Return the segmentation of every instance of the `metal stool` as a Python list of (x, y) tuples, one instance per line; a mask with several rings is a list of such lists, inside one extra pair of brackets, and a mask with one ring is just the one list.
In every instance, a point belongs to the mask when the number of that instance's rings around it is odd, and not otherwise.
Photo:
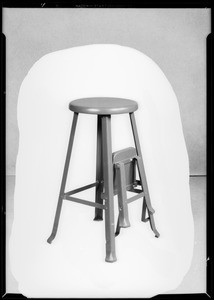
[[(67, 152), (62, 180), (54, 222), (52, 232), (47, 241), (49, 244), (55, 238), (57, 231), (62, 204), (63, 200), (68, 200), (95, 207), (95, 221), (103, 220), (103, 210), (105, 210), (106, 257), (106, 262), (112, 262), (116, 261), (115, 244), (115, 236), (119, 234), (121, 227), (130, 227), (128, 215), (128, 203), (132, 202), (140, 198), (143, 198), (142, 216), (141, 220), (145, 222), (149, 220), (152, 229), (156, 237), (160, 236), (155, 226), (153, 214), (154, 210), (151, 205), (140, 146), (134, 114), (138, 107), (137, 102), (128, 99), (99, 97), (100, 98), (85, 98), (72, 101), (69, 105), (69, 109), (74, 112), (73, 120)], [(77, 121), (79, 113), (92, 114), (97, 114), (97, 145), (96, 168), (96, 182), (65, 193), (65, 187)], [(122, 114), (129, 113), (135, 145), (135, 148), (131, 147), (116, 152), (112, 154), (111, 137), (111, 114)], [(93, 187), (96, 188), (95, 202), (85, 200), (74, 197), (71, 195)], [(114, 211), (114, 194), (118, 194), (119, 212), (116, 232), (115, 234)], [(127, 200), (126, 192), (127, 190), (138, 194), (128, 199)], [(140, 180), (136, 180), (136, 166), (138, 169)], [(137, 185), (141, 185), (141, 189), (136, 189)], [(149, 216), (146, 219), (146, 210)]]

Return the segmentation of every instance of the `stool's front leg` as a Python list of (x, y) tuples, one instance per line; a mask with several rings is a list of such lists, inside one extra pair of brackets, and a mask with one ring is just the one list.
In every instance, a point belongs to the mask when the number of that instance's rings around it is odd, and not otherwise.
[[(95, 201), (96, 203), (103, 204), (103, 199), (101, 198), (102, 190), (102, 183), (103, 179), (102, 170), (102, 124), (101, 115), (98, 115), (97, 118), (97, 144), (96, 163), (96, 181), (99, 182), (96, 188), (96, 192)], [(103, 210), (98, 208), (95, 208), (95, 215), (94, 219), (95, 221), (99, 221), (103, 220)]]
[(102, 116), (102, 142), (103, 164), (102, 162), (103, 168), (105, 201), (105, 222), (106, 244), (106, 256), (105, 260), (108, 262), (113, 262), (117, 260), (115, 250), (115, 235), (114, 230), (115, 232), (114, 219), (114, 203), (113, 180), (113, 166), (112, 157), (111, 134), (111, 116), (109, 115), (107, 116)]
[(53, 227), (52, 232), (50, 236), (47, 240), (48, 244), (49, 242), (50, 244), (55, 237), (57, 232), (60, 214), (61, 212), (62, 204), (65, 188), (68, 171), (71, 154), (72, 149), (73, 145), (74, 138), (76, 127), (78, 117), (78, 113), (74, 113), (72, 125), (70, 135), (69, 141), (66, 158), (64, 168), (63, 174), (60, 191), (58, 201)]

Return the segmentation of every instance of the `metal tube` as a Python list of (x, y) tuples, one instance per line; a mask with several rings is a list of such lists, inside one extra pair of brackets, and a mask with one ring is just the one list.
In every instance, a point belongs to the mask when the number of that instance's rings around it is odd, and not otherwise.
[[(97, 203), (103, 204), (103, 200), (101, 196), (102, 192), (102, 182), (103, 178), (102, 161), (102, 122), (101, 117), (99, 114), (97, 117), (97, 144), (96, 163), (96, 180), (99, 184), (96, 186), (95, 201)], [(100, 208), (95, 208), (95, 215), (94, 219), (95, 221), (99, 221), (103, 220), (103, 210), (99, 209)]]
[(68, 171), (71, 154), (74, 140), (74, 138), (76, 127), (78, 117), (78, 113), (74, 113), (72, 125), (70, 135), (67, 152), (64, 168), (61, 185), (59, 194), (57, 208), (56, 210), (54, 222), (52, 232), (50, 236), (47, 240), (48, 244), (49, 242), (50, 244), (55, 237), (57, 232), (59, 221), (62, 205), (63, 198), (66, 182)]
[(105, 221), (106, 243), (106, 256), (105, 260), (108, 262), (113, 262), (117, 260), (115, 250), (115, 244), (114, 221), (114, 203), (113, 180), (113, 168), (112, 157), (111, 134), (111, 116), (107, 115), (102, 117), (102, 137), (103, 165), (104, 185), (106, 198), (105, 201), (106, 210), (105, 208)]
[(103, 210), (104, 208), (105, 210), (105, 206), (101, 204), (93, 202), (78, 198), (69, 196), (65, 196), (64, 199), (67, 200), (75, 202), (86, 205), (96, 207)]
[(93, 183), (82, 187), (81, 187), (68, 192), (64, 193), (64, 196), (71, 195), (78, 193), (87, 189), (89, 189), (98, 185), (98, 182)]

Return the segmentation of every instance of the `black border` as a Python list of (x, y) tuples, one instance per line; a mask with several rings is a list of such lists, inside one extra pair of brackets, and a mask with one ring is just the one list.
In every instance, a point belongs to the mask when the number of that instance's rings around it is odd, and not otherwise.
[(145, 0), (147, 1), (127, 0), (117, 0), (116, 3), (113, 1), (108, 1), (110, 0), (104, 2), (99, 0), (94, 1), (88, 0), (81, 1), (63, 0), (56, 0), (48, 1), (42, 0), (22, 1), (6, 0), (2, 0), (2, 7), (21, 8), (80, 8), (200, 8), (211, 7), (211, 0), (193, 0), (173, 1), (167, 0), (159, 2), (160, 1), (153, 1)]
[(214, 297), (214, 290), (213, 285), (214, 279), (213, 274), (214, 276), (213, 253), (213, 239), (212, 228), (214, 227), (212, 213), (214, 208), (212, 200), (214, 196), (213, 189), (213, 173), (214, 175), (213, 168), (213, 155), (214, 151), (213, 142), (213, 132), (214, 128), (213, 123), (213, 49), (213, 36), (210, 34), (207, 38), (207, 225), (206, 223), (207, 229), (207, 291), (208, 295)]
[[(202, 294), (161, 294), (152, 298), (157, 299), (196, 299), (194, 300), (213, 298), (214, 294), (213, 284), (214, 280), (213, 271), (213, 236), (212, 232), (213, 224), (212, 212), (214, 211), (213, 200), (213, 158), (214, 149), (213, 144), (213, 104), (212, 100), (213, 94), (213, 38), (211, 33), (207, 38), (207, 124), (207, 293)], [(1, 40), (1, 94), (0, 125), (0, 130), (1, 141), (0, 145), (1, 181), (0, 190), (1, 188), (1, 274), (0, 272), (1, 280), (1, 297), (5, 299), (25, 299), (26, 297), (21, 294), (16, 294), (6, 293), (6, 236), (6, 179), (6, 168), (5, 164), (6, 158), (6, 122), (5, 118), (6, 114), (5, 108), (6, 100), (6, 38), (2, 33)], [(2, 15), (2, 8), (76, 8), (211, 8), (211, 0), (197, 1), (193, 0), (185, 1), (173, 1), (164, 1), (161, 3), (155, 3), (148, 0), (138, 4), (137, 1), (120, 1), (116, 4), (105, 1), (105, 3), (101, 3), (101, 1), (70, 1), (66, 0), (58, 1), (47, 1), (43, 0), (39, 1), (16, 1), (8, 0), (1, 2), (1, 17)]]

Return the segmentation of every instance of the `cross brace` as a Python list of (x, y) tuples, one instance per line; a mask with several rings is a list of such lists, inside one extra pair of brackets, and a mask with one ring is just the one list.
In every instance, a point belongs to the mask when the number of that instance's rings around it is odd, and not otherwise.
[(105, 205), (104, 205), (97, 203), (93, 202), (78, 198), (69, 196), (80, 192), (91, 188), (97, 186), (98, 186), (99, 182), (97, 180), (96, 182), (82, 187), (76, 189), (68, 192), (66, 193), (64, 193), (63, 198), (65, 200), (67, 200), (75, 202), (86, 205), (99, 208), (102, 209), (106, 209)]
[(86, 205), (96, 207), (102, 209), (106, 209), (106, 206), (98, 203), (93, 202), (78, 198), (75, 197), (65, 196), (64, 199), (67, 200), (75, 202)]
[[(72, 197), (70, 196), (75, 194), (99, 185), (99, 183), (97, 180), (96, 182), (79, 188), (72, 190), (68, 192), (64, 193), (63, 198), (65, 200), (67, 200), (90, 206), (105, 210), (106, 208), (106, 206), (99, 203), (93, 202), (78, 198), (74, 197)], [(143, 190), (134, 189), (134, 188), (129, 191), (133, 192), (138, 194), (126, 200), (127, 203), (130, 203), (144, 196), (144, 193), (141, 191)], [(105, 199), (105, 195), (103, 194), (102, 193), (102, 198)]]

